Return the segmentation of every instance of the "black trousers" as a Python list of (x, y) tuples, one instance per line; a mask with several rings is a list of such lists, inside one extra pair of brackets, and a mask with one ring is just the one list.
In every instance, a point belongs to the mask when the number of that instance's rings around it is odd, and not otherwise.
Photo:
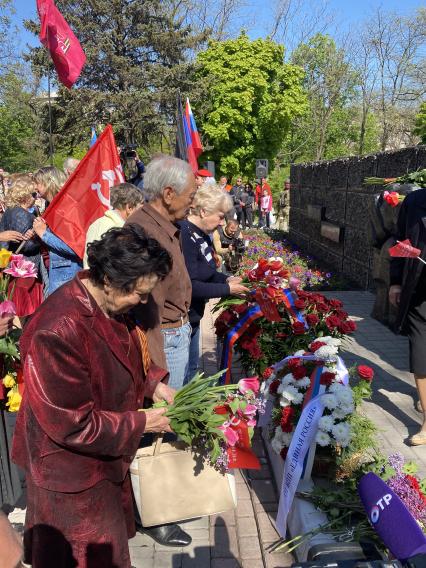
[(247, 225), (248, 228), (252, 228), (253, 224), (253, 212), (252, 207), (246, 207), (242, 209), (242, 225), (243, 229), (245, 229)]

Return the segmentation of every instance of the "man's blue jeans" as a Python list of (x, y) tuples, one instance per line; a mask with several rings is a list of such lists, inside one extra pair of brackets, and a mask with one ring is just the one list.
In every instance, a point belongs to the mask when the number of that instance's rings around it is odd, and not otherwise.
[(189, 350), (191, 334), (191, 326), (189, 322), (180, 327), (167, 329), (162, 329), (164, 341), (164, 348), (168, 370), (170, 374), (168, 385), (175, 389), (179, 389), (183, 386), (185, 377), (187, 372), (189, 356)]
[(199, 324), (194, 327), (192, 331), (189, 352), (189, 361), (186, 375), (185, 379), (184, 384), (187, 384), (194, 377), (197, 372), (199, 368), (200, 350), (200, 326)]

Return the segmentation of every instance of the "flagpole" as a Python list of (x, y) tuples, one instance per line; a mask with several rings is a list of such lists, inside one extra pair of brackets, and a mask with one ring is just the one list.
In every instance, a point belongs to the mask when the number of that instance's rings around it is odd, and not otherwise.
[(49, 155), (50, 165), (53, 166), (53, 155), (54, 151), (53, 147), (52, 128), (52, 115), (51, 94), (51, 90), (50, 73), (51, 67), (49, 63), (48, 68), (48, 73), (47, 77), (48, 81), (48, 103), (49, 125)]

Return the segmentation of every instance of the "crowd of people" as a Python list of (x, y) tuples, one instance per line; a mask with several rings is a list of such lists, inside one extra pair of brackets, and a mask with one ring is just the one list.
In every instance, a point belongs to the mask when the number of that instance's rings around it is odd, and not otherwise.
[[(127, 540), (134, 535), (136, 527), (164, 546), (190, 545), (191, 538), (177, 523), (144, 528), (134, 508), (128, 470), (131, 458), (148, 434), (171, 432), (164, 408), (151, 408), (153, 402), (165, 400), (171, 404), (176, 392), (198, 372), (200, 353), (200, 324), (207, 300), (230, 295), (244, 295), (248, 290), (237, 276), (227, 270), (225, 261), (242, 226), (252, 225), (252, 216), (248, 212), (256, 202), (253, 190), (242, 187), (224, 189), (204, 175), (195, 175), (187, 162), (161, 154), (144, 167), (143, 188), (124, 182), (110, 189), (110, 208), (87, 229), (84, 259), (48, 227), (42, 216), (79, 162), (69, 158), (63, 168), (45, 167), (32, 174), (14, 174), (3, 179), (3, 213), (0, 222), (0, 240), (3, 247), (34, 262), (38, 278), (15, 279), (13, 299), (23, 327), (20, 345), (25, 387), (14, 436), (11, 459), (26, 472), (27, 509), (24, 538), (24, 561), (36, 568), (71, 566), (131, 567)], [(213, 246), (213, 235), (219, 235), (219, 255)], [(4, 334), (11, 327), (12, 318), (4, 318)], [(266, 211), (270, 205), (262, 201), (259, 206)]]

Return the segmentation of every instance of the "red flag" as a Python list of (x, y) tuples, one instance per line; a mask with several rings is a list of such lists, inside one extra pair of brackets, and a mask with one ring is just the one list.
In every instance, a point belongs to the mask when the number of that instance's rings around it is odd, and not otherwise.
[(402, 241), (397, 241), (397, 244), (390, 248), (389, 251), (390, 256), (395, 257), (403, 257), (416, 258), (420, 256), (421, 250), (413, 247), (409, 239)]
[(60, 192), (56, 195), (43, 216), (52, 231), (75, 251), (79, 257), (83, 259), (87, 229), (91, 223), (102, 216), (109, 207), (110, 190), (112, 186), (125, 181), (123, 174), (111, 125), (108, 125), (91, 148), (70, 177)]
[(37, 7), (41, 24), (39, 38), (42, 44), (49, 49), (54, 64), (60, 81), (67, 87), (71, 88), (78, 78), (86, 60), (85, 54), (79, 42), (52, 0), (37, 0)]

